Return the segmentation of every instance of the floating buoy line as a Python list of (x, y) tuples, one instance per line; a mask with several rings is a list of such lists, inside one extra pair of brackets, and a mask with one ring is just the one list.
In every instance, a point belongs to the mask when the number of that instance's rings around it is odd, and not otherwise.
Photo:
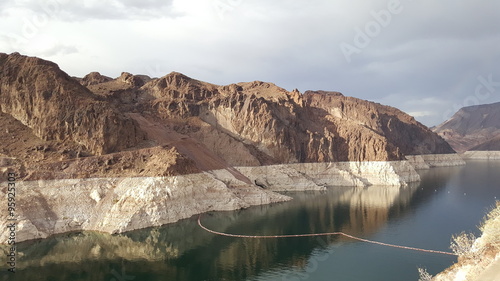
[(448, 255), (457, 256), (455, 253), (435, 250), (422, 249), (420, 248), (404, 246), (386, 243), (370, 240), (358, 237), (341, 232), (320, 233), (302, 234), (276, 235), (249, 235), (233, 234), (215, 231), (207, 228), (201, 222), (201, 215), (199, 215), (198, 220), (198, 224), (201, 228), (210, 233), (217, 235), (229, 237), (241, 238), (262, 239), (283, 238), (306, 237), (329, 236), (343, 236), (355, 240), (359, 241), (383, 246), (403, 249), (423, 252)]

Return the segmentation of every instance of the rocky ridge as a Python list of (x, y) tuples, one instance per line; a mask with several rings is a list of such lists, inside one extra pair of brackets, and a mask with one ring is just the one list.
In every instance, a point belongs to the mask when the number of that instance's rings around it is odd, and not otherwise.
[(31, 57), (26, 57), (15, 53), (10, 55), (0, 54), (0, 110), (10, 115), (31, 129), (35, 135), (43, 140), (53, 140), (63, 142), (67, 140), (80, 144), (93, 153), (99, 155), (122, 150), (137, 145), (145, 136), (137, 127), (131, 119), (126, 117), (117, 110), (108, 106), (104, 101), (59, 69), (57, 65), (51, 62)]
[[(115, 80), (95, 72), (80, 79), (71, 78), (53, 63), (15, 53), (10, 55), (0, 54), (0, 120), (8, 132), (0, 138), (0, 171), (4, 177), (8, 172), (15, 172), (24, 187), (30, 186), (19, 212), (26, 239), (42, 237), (55, 233), (80, 229), (119, 232), (172, 222), (196, 213), (282, 201), (289, 198), (266, 190), (321, 189), (333, 185), (367, 186), (372, 185), (404, 186), (420, 179), (406, 158), (411, 155), (440, 153), (445, 155), (418, 160), (420, 167), (432, 166), (442, 160), (449, 161), (454, 151), (445, 141), (409, 116), (394, 108), (345, 96), (337, 92), (309, 91), (303, 94), (295, 90), (290, 92), (271, 83), (256, 81), (220, 86), (196, 80), (176, 71), (156, 79), (124, 72)], [(89, 180), (111, 182), (105, 190), (95, 191), (86, 185)], [(86, 209), (77, 210), (60, 202), (74, 202), (78, 198), (87, 198)], [(181, 211), (163, 210), (172, 200), (180, 202)], [(51, 223), (32, 216), (37, 213), (52, 214)], [(203, 194), (213, 191), (216, 196), (202, 205)], [(96, 211), (116, 217), (112, 220), (102, 215), (91, 217)], [(171, 192), (185, 194), (174, 200)], [(259, 200), (252, 201), (250, 194), (259, 194)], [(38, 180), (49, 181), (54, 189)], [(151, 213), (139, 206), (150, 206)], [(127, 182), (126, 187), (118, 182)]]
[(470, 150), (480, 150), (484, 151), (495, 150), (500, 150), (500, 103), (489, 104), (464, 107), (457, 112), (448, 120), (434, 128), (433, 131), (437, 133), (450, 143), (450, 144), (456, 151), (461, 153)]
[[(408, 115), (394, 108), (345, 96), (336, 92), (310, 91), (302, 94), (295, 90), (289, 92), (271, 83), (256, 81), (220, 86), (196, 80), (176, 72), (154, 79), (124, 72), (120, 77), (113, 79), (94, 72), (77, 81), (59, 69), (56, 64), (36, 58), (15, 54), (0, 54), (1, 111), (19, 121), (50, 147), (72, 144), (70, 149), (79, 149), (71, 159), (75, 161), (85, 161), (85, 157), (98, 157), (108, 154), (154, 147), (169, 149), (175, 147), (177, 151), (165, 152), (173, 157), (184, 157), (192, 160), (193, 169), (209, 170), (235, 166), (257, 166), (275, 164), (351, 161), (385, 161), (404, 160), (406, 155), (454, 153), (448, 144)], [(47, 171), (53, 169), (55, 160), (47, 154), (35, 163)], [(6, 150), (4, 154), (26, 163), (25, 167), (34, 164), (29, 155), (19, 156)], [(139, 167), (128, 176), (157, 176), (165, 174), (148, 173), (139, 163)], [(83, 173), (84, 177), (104, 175), (98, 173)], [(122, 174), (109, 163), (109, 170)], [(44, 178), (52, 177), (48, 172)]]

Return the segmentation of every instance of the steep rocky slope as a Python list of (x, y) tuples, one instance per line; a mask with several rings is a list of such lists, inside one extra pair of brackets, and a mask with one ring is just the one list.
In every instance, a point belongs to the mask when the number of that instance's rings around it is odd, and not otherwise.
[(139, 130), (132, 120), (109, 106), (86, 88), (82, 86), (58, 68), (56, 64), (36, 58), (22, 56), (15, 53), (11, 55), (0, 54), (0, 106), (1, 111), (10, 115), (32, 129), (35, 135), (44, 140), (73, 141), (80, 144), (93, 153), (102, 154), (118, 151), (137, 145), (144, 138), (144, 134)]
[(448, 120), (434, 128), (433, 131), (437, 133), (449, 142), (452, 147), (459, 152), (463, 152), (469, 150), (500, 150), (500, 103), (489, 104), (466, 107), (461, 109)]
[[(448, 144), (411, 117), (396, 109), (334, 93), (320, 92), (307, 92), (303, 95), (296, 91), (289, 92), (273, 84), (258, 81), (221, 86), (214, 85), (197, 81), (178, 73), (172, 73), (162, 78), (152, 80), (140, 88), (137, 95), (137, 100), (143, 101), (142, 106), (145, 111), (154, 112), (163, 120), (189, 120), (174, 125), (174, 130), (197, 139), (210, 149), (229, 161), (231, 165), (255, 165), (304, 162), (402, 160), (405, 155), (437, 153), (454, 153)], [(240, 145), (237, 150), (245, 157), (230, 157), (229, 153), (234, 154), (234, 150), (227, 151), (228, 146)], [(215, 129), (222, 144), (212, 141)], [(245, 145), (234, 144), (234, 140)]]
[[(361, 186), (377, 185), (404, 186), (420, 179), (411, 162), (424, 167), (439, 165), (442, 156), (429, 155), (441, 153), (448, 163), (463, 163), (453, 158), (453, 150), (445, 141), (409, 116), (397, 109), (331, 92), (311, 91), (302, 94), (296, 90), (290, 92), (271, 83), (256, 81), (220, 86), (196, 80), (175, 71), (157, 79), (123, 72), (116, 80), (93, 72), (80, 79), (70, 77), (55, 64), (41, 59), (14, 54), (0, 54), (0, 124), (5, 133), (0, 136), (0, 182), (6, 180), (9, 172), (16, 172), (19, 195), (16, 207), (18, 238), (22, 240), (46, 237), (51, 234), (69, 231), (88, 230), (119, 232), (168, 223), (206, 211), (236, 209), (254, 205), (285, 201), (291, 199), (270, 190), (321, 190), (334, 185)], [(433, 157), (415, 157), (410, 161), (399, 161), (416, 154), (425, 154)], [(5, 228), (0, 234), (0, 243), (5, 243), (8, 234)], [(7, 219), (7, 212), (1, 212), (0, 219)]]
[[(165, 170), (147, 168), (153, 146), (162, 151), (155, 157), (178, 158), (188, 164), (178, 171), (172, 170), (168, 175), (198, 170), (224, 169), (233, 166), (255, 166), (273, 164), (340, 161), (380, 161), (403, 160), (406, 155), (441, 153), (454, 153), (448, 144), (408, 115), (394, 108), (345, 96), (336, 92), (310, 91), (302, 94), (295, 90), (290, 92), (273, 84), (257, 81), (220, 86), (196, 80), (175, 71), (161, 78), (153, 79), (143, 75), (134, 75), (125, 72), (115, 80), (93, 71), (81, 79), (71, 78), (53, 63), (41, 59), (14, 54), (0, 54), (0, 105), (7, 118), (19, 120), (36, 138), (31, 138), (44, 149), (36, 149), (40, 155), (35, 159), (25, 152), (33, 147), (22, 146), (24, 150), (3, 148), (5, 156), (17, 158), (19, 164), (26, 163), (25, 167), (36, 164), (43, 173), (25, 172), (32, 177), (60, 178), (50, 174), (50, 170), (66, 173), (70, 178), (78, 175), (65, 167), (81, 165), (79, 177), (123, 175), (131, 176), (138, 175), (154, 176), (165, 175)], [(120, 162), (121, 156), (104, 156), (110, 153), (123, 153), (126, 149), (128, 154), (145, 160)], [(234, 175), (243, 179), (236, 171), (231, 170)]]
[[(322, 109), (332, 116), (336, 118), (336, 125), (340, 134), (351, 143), (350, 148), (356, 147), (355, 143), (364, 144), (370, 141), (365, 139), (359, 139), (359, 135), (371, 135), (370, 139), (377, 139), (383, 137), (386, 150), (390, 151), (394, 154), (412, 155), (433, 154), (445, 154), (454, 152), (444, 140), (430, 131), (423, 125), (407, 114), (395, 108), (355, 98), (342, 96), (340, 93), (320, 91), (306, 91), (304, 96), (309, 106)], [(369, 146), (363, 149), (369, 153)], [(357, 127), (357, 131), (352, 129)]]

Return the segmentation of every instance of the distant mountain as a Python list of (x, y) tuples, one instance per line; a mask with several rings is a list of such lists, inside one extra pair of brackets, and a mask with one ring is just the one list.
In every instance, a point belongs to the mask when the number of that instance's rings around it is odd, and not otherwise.
[(473, 147), (468, 150), (475, 151), (500, 151), (500, 136), (497, 136), (497, 137)]
[[(134, 75), (125, 72), (115, 79), (93, 72), (82, 78), (72, 78), (53, 63), (46, 60), (14, 54), (0, 54), (0, 126), (8, 130), (0, 139), (0, 155), (23, 168), (30, 178), (55, 177), (56, 170), (70, 177), (109, 176), (145, 176), (168, 175), (204, 170), (225, 169), (238, 176), (230, 167), (307, 162), (401, 160), (407, 155), (420, 154), (453, 153), (453, 149), (440, 137), (405, 113), (395, 108), (346, 96), (336, 92), (310, 91), (302, 94), (296, 90), (290, 92), (271, 83), (256, 81), (220, 86), (196, 80), (177, 72), (155, 79), (142, 75)], [(22, 137), (23, 141), (14, 141), (14, 137)], [(26, 167), (37, 167), (33, 171)]]
[(461, 109), (448, 120), (433, 129), (433, 131), (437, 133), (441, 136), (458, 152), (463, 152), (469, 150), (500, 150), (500, 102), (497, 103), (465, 107)]

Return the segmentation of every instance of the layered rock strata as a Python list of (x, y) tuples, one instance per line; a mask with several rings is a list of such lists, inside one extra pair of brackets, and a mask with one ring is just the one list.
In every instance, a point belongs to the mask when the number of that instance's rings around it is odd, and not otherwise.
[[(330, 186), (342, 186), (365, 187), (373, 185), (383, 185), (381, 189), (402, 187), (421, 179), (408, 161), (375, 162), (302, 163), (276, 165), (257, 167), (235, 167), (238, 171), (256, 184), (252, 186), (239, 180), (225, 169), (193, 174), (163, 177), (97, 178), (56, 180), (22, 181), (17, 186), (17, 192), (22, 195), (17, 198), (17, 241), (44, 238), (54, 234), (74, 231), (91, 230), (112, 233), (117, 233), (170, 223), (204, 212), (218, 210), (234, 210), (251, 206), (285, 201), (291, 198), (272, 191), (311, 190), (322, 190)], [(6, 243), (9, 232), (3, 228), (0, 232), (0, 243)], [(6, 213), (2, 213), (2, 219), (7, 220)]]
[(466, 160), (500, 160), (500, 151), (467, 151), (464, 153), (460, 155)]
[(460, 155), (456, 154), (429, 154), (425, 155), (411, 155), (405, 156), (410, 163), (415, 169), (428, 169), (433, 167), (454, 166), (462, 166), (466, 164)]
[(308, 163), (286, 164), (255, 167), (238, 167), (237, 169), (258, 185), (264, 188), (268, 188), (278, 191), (284, 190), (288, 191), (293, 190), (321, 190), (326, 187), (337, 186), (365, 187), (373, 185), (402, 187), (400, 186), (406, 186), (411, 182), (420, 181), (420, 178), (413, 167), (406, 161), (374, 161), (370, 162), (340, 162), (318, 163)]
[[(81, 79), (74, 79), (59, 69), (56, 64), (41, 59), (14, 54), (0, 54), (0, 108), (3, 113), (21, 122), (34, 135), (28, 137), (27, 142), (38, 143), (35, 147), (39, 156), (35, 159), (25, 152), (34, 148), (29, 146), (18, 149), (0, 147), (2, 153), (18, 160), (20, 176), (35, 180), (37, 175), (46, 179), (51, 178), (51, 170), (67, 173), (55, 167), (58, 160), (71, 161), (73, 166), (82, 165), (80, 177), (142, 176), (161, 176), (176, 173), (175, 169), (168, 172), (143, 168), (144, 163), (135, 160), (130, 164), (98, 157), (103, 155), (148, 149), (156, 146), (174, 148), (176, 152), (163, 154), (167, 157), (175, 154), (192, 161), (192, 166), (185, 169), (206, 171), (224, 169), (235, 174), (234, 166), (257, 166), (282, 164), (363, 161), (389, 161), (404, 160), (406, 155), (449, 153), (454, 152), (445, 141), (408, 115), (395, 108), (342, 95), (338, 92), (308, 91), (303, 94), (296, 90), (290, 92), (271, 83), (256, 81), (220, 86), (196, 80), (176, 72), (154, 79), (145, 76), (126, 73), (115, 79), (93, 72)], [(85, 170), (86, 157), (95, 157), (97, 163), (102, 162), (106, 173), (97, 169)], [(69, 152), (60, 160), (53, 152), (66, 145)], [(43, 175), (32, 170), (33, 166), (45, 168)], [(134, 153), (149, 160), (148, 151)], [(68, 177), (73, 178), (75, 174), (67, 170)]]
[[(206, 173), (199, 173), (179, 176), (161, 177), (78, 179), (19, 182), (17, 186), (18, 195), (16, 203), (17, 224), (16, 241), (44, 238), (54, 234), (74, 231), (89, 230), (113, 233), (117, 233), (175, 222), (203, 212), (241, 209), (254, 205), (274, 203), (289, 200), (289, 197), (261, 189), (249, 187), (240, 182), (241, 186), (230, 188), (223, 182)], [(6, 243), (9, 232), (3, 228), (0, 234), (0, 243)], [(0, 219), (7, 220), (5, 211)]]
[(10, 55), (0, 54), (0, 111), (9, 114), (31, 129), (36, 136), (44, 140), (52, 140), (63, 141), (70, 140), (82, 145), (87, 149), (96, 154), (103, 154), (122, 150), (136, 145), (146, 137), (143, 132), (139, 130), (134, 121), (122, 114), (114, 108), (110, 107), (93, 93), (60, 70), (56, 64), (36, 58), (22, 56), (16, 53)]

